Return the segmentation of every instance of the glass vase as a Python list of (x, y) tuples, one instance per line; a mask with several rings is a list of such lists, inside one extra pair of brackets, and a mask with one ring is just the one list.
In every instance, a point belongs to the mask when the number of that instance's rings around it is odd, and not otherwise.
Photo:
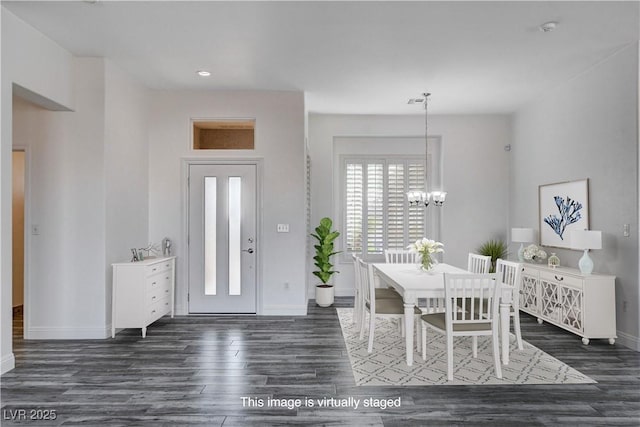
[(421, 257), (421, 266), (420, 266), (423, 271), (428, 271), (432, 269), (433, 267), (434, 261), (431, 257), (430, 254), (422, 254)]

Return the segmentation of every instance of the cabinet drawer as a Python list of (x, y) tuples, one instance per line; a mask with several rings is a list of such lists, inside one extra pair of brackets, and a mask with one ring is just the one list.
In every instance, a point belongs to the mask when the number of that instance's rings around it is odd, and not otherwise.
[(583, 281), (579, 278), (569, 275), (563, 274), (559, 272), (554, 272), (540, 271), (540, 279), (546, 281), (581, 289), (583, 286)]
[(171, 277), (171, 271), (163, 272), (153, 275), (146, 278), (146, 286), (145, 286), (147, 294), (152, 292), (157, 289), (167, 289), (170, 287)]
[(170, 303), (168, 298), (165, 298), (147, 307), (147, 323), (153, 322), (169, 312), (170, 312)]
[(146, 267), (145, 275), (147, 276), (151, 276), (157, 274), (165, 272), (169, 272), (171, 269), (171, 262), (161, 262), (163, 263), (158, 263), (150, 265)]
[(526, 265), (523, 266), (523, 272), (521, 272), (525, 275), (534, 277), (538, 277), (539, 273), (539, 270), (532, 268)]

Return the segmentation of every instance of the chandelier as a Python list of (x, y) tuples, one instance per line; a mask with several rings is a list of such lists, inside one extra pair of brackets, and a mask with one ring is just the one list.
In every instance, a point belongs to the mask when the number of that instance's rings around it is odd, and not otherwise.
[(410, 206), (424, 205), (425, 207), (429, 205), (432, 199), (435, 206), (441, 206), (444, 204), (447, 192), (441, 191), (428, 192), (428, 140), (428, 99), (431, 94), (429, 93), (423, 93), (421, 98), (411, 98), (408, 103), (411, 104), (424, 103), (425, 117), (425, 160), (424, 183), (424, 191), (419, 190), (417, 191), (413, 190), (406, 193), (408, 202)]

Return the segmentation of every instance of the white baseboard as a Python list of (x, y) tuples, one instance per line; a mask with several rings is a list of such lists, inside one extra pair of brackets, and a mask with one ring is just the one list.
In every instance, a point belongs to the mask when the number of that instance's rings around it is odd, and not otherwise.
[(0, 374), (3, 374), (15, 368), (15, 358), (13, 353), (9, 353), (9, 354), (3, 356), (1, 360), (0, 361)]
[(635, 351), (640, 352), (640, 338), (617, 330), (617, 338), (616, 342)]
[(268, 306), (264, 306), (262, 310), (261, 315), (270, 316), (307, 316), (307, 305), (270, 305)]
[(103, 339), (111, 337), (111, 324), (103, 328), (85, 328), (79, 327), (75, 328), (69, 327), (30, 327), (27, 332), (26, 339), (72, 339)]

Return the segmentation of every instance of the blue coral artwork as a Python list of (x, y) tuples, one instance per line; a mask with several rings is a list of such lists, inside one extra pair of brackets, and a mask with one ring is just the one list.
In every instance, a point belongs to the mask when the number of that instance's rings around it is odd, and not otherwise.
[(562, 239), (564, 240), (564, 233), (568, 225), (578, 222), (581, 218), (580, 210), (581, 210), (583, 206), (579, 201), (573, 200), (567, 195), (566, 200), (560, 196), (554, 196), (554, 200), (559, 212), (559, 215), (550, 215), (544, 219), (544, 222), (551, 227), (554, 232)]
[(588, 179), (583, 180), (543, 185), (539, 187), (540, 213), (540, 231), (541, 245), (559, 247), (570, 248), (569, 231), (573, 229), (588, 229)]

